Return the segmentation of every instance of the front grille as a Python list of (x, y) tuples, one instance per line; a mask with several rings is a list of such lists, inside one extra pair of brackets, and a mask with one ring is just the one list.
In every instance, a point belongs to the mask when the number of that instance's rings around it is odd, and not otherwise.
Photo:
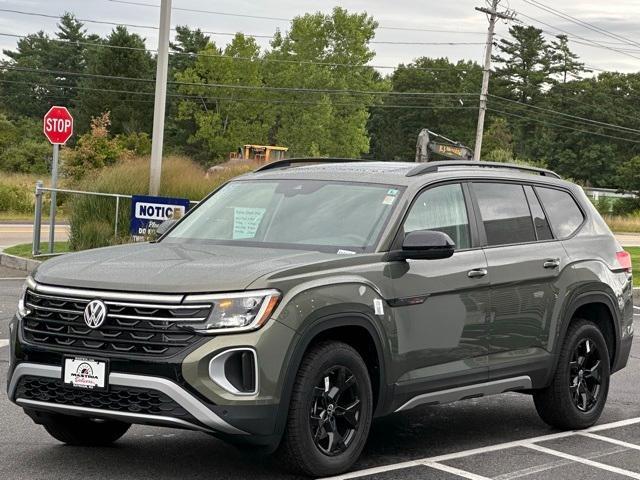
[(105, 300), (107, 315), (104, 323), (97, 328), (91, 328), (84, 322), (84, 309), (91, 299), (87, 298), (46, 295), (29, 290), (24, 301), (31, 312), (22, 320), (22, 329), (26, 342), (56, 347), (60, 349), (105, 354), (119, 354), (149, 356), (170, 356), (180, 352), (199, 339), (199, 335), (181, 325), (186, 321), (195, 322), (205, 320), (211, 311), (212, 305), (155, 304), (112, 300)]
[(32, 400), (64, 405), (140, 414), (165, 416), (190, 420), (192, 416), (176, 402), (162, 392), (131, 387), (111, 386), (108, 391), (99, 391), (79, 389), (63, 385), (62, 380), (42, 377), (25, 376), (20, 379), (17, 389), (16, 398)]

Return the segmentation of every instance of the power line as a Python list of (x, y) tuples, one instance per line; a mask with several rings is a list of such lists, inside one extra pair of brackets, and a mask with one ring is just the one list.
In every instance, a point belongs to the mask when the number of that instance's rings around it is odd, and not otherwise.
[[(244, 14), (198, 9), (179, 7), (173, 7), (172, 10), (177, 11), (181, 11), (193, 13), (201, 13), (242, 18), (247, 18), (287, 22), (293, 21), (293, 18), (276, 17), (264, 16), (249, 14)], [(482, 35), (486, 32), (474, 31), (446, 30), (411, 27), (385, 26), (383, 25), (377, 29), (386, 30), (411, 31), (423, 32), (442, 33), (465, 34), (475, 34)], [(158, 4), (125, 0), (105, 0), (109, 2), (137, 6), (157, 8), (161, 7)]]
[[(555, 30), (559, 32), (564, 34), (573, 39), (577, 38), (586, 42), (592, 46), (603, 48), (607, 50), (625, 55), (635, 59), (640, 60), (640, 57), (626, 51), (622, 50), (609, 46), (603, 44), (579, 35), (567, 31), (525, 14), (521, 12), (517, 11), (517, 14), (532, 21), (540, 24)], [(551, 33), (552, 35), (556, 34)]]
[[(219, 58), (243, 61), (271, 63), (277, 63), (297, 65), (314, 65), (331, 67), (363, 68), (368, 69), (397, 69), (399, 66), (360, 64), (299, 60), (268, 58), (260, 58), (237, 56), (232, 56), (221, 54), (213, 54), (198, 52), (189, 52), (171, 51), (169, 55), (177, 55), (195, 58)], [(93, 47), (131, 51), (139, 51), (151, 53), (157, 53), (157, 49), (150, 49), (142, 47), (132, 47), (128, 46), (112, 45), (101, 43), (63, 40), (49, 37), (46, 40), (62, 44), (66, 44), (72, 46), (80, 45)], [(453, 65), (449, 67), (419, 67), (415, 66), (407, 67), (419, 71), (445, 71), (458, 70), (462, 72), (467, 72), (470, 68), (466, 66), (461, 66)], [(0, 32), (0, 36), (2, 36), (25, 39), (29, 35), (21, 35), (3, 32)]]
[[(275, 104), (308, 105), (317, 105), (318, 101), (297, 101), (274, 99), (257, 99), (242, 97), (188, 95), (182, 94), (174, 94), (168, 93), (167, 96), (177, 100), (210, 100), (217, 101), (226, 100), (236, 102)], [(350, 102), (332, 102), (332, 106), (347, 106), (352, 107), (413, 109), (471, 109), (475, 110), (477, 106), (470, 106), (424, 105), (412, 105), (386, 104), (372, 103), (366, 104)], [(145, 92), (115, 89), (107, 89), (78, 86), (64, 86), (52, 84), (44, 84), (37, 82), (29, 82), (6, 80), (0, 80), (0, 83), (20, 84), (46, 88), (56, 88), (114, 93), (128, 95), (135, 95), (152, 96), (154, 92)], [(43, 98), (72, 98), (62, 95), (42, 95)], [(153, 103), (153, 100), (147, 100), (144, 102)], [(82, 98), (71, 99), (74, 100), (82, 100)]]
[[(261, 85), (248, 85), (232, 84), (185, 82), (181, 81), (168, 81), (169, 84), (186, 86), (201, 87), (224, 88), (243, 90), (263, 90), (302, 93), (316, 93), (337, 94), (360, 95), (406, 96), (422, 96), (426, 97), (431, 96), (453, 96), (457, 97), (462, 96), (474, 96), (477, 94), (462, 92), (399, 92), (368, 90), (346, 89), (315, 88), (299, 87), (281, 87)], [(154, 82), (155, 80), (151, 78), (143, 78), (109, 75), (74, 72), (55, 70), (30, 68), (15, 66), (3, 66), (2, 68), (11, 70), (45, 74), (78, 76), (90, 78), (95, 78), (128, 81), (145, 82)]]
[(505, 97), (489, 94), (490, 97), (514, 104), (516, 104), (521, 107), (528, 108), (550, 113), (568, 118), (590, 123), (605, 128), (614, 129), (618, 131), (627, 131), (636, 134), (640, 134), (640, 130), (632, 128), (600, 121), (594, 120), (587, 118), (562, 112), (547, 108), (534, 105), (527, 104), (514, 100)]
[[(393, 45), (437, 45), (442, 46), (444, 45), (451, 46), (483, 45), (483, 42), (431, 42), (409, 41), (369, 41), (368, 44)], [(80, 22), (114, 26), (125, 26), (135, 28), (152, 30), (156, 31), (160, 28), (153, 25), (147, 25), (123, 23), (91, 19), (77, 18)], [(234, 36), (240, 33), (248, 37), (270, 39), (274, 38), (274, 35), (256, 34), (249, 34), (241, 32), (231, 33), (233, 32), (220, 32), (201, 30), (202, 33), (213, 35)], [(61, 16), (32, 12), (27, 12), (19, 10), (9, 9), (0, 9), (0, 12), (12, 13), (22, 15), (50, 18), (59, 20)], [(170, 30), (174, 31), (177, 29), (173, 28)]]
[(620, 40), (624, 43), (640, 47), (640, 43), (628, 38), (597, 26), (593, 24), (572, 16), (535, 0), (522, 0), (524, 2), (537, 8), (574, 23), (575, 24), (580, 25), (590, 30), (604, 35), (617, 40)]
[[(28, 85), (36, 87), (49, 88), (72, 89), (108, 93), (114, 93), (130, 95), (134, 95), (153, 96), (153, 92), (147, 92), (132, 90), (113, 89), (88, 87), (80, 85), (61, 85), (15, 80), (0, 80), (0, 83), (4, 83), (22, 85)], [(168, 93), (167, 96), (180, 99), (205, 100), (218, 100), (249, 101), (259, 103), (281, 103), (299, 105), (317, 105), (317, 102), (311, 101), (290, 101), (274, 99), (253, 99), (242, 97), (227, 97), (187, 94)], [(349, 103), (344, 102), (342, 103), (333, 102), (332, 105), (345, 106), (358, 106), (388, 108), (443, 108), (446, 106), (422, 105), (409, 105), (387, 104), (378, 103), (364, 104), (351, 102)], [(472, 110), (477, 107), (465, 107)]]
[(610, 135), (602, 133), (595, 132), (590, 130), (584, 130), (576, 128), (566, 125), (555, 123), (544, 120), (540, 120), (529, 116), (517, 114), (496, 109), (490, 108), (486, 110), (503, 115), (525, 119), (534, 122), (546, 125), (570, 130), (591, 135), (594, 135), (607, 138), (625, 141), (633, 143), (640, 143), (640, 141), (627, 138)]

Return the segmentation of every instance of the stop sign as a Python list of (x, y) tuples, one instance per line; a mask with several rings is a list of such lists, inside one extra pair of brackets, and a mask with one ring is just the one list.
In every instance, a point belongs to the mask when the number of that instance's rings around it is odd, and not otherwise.
[(54, 106), (44, 115), (44, 134), (52, 144), (56, 144), (61, 145), (66, 143), (73, 133), (73, 118), (67, 109), (67, 108), (60, 106)]

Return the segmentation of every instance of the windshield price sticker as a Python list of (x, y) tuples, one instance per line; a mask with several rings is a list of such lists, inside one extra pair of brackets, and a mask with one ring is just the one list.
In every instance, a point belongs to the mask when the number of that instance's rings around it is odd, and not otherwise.
[(255, 238), (258, 228), (266, 210), (265, 208), (239, 207), (234, 207), (233, 239), (244, 239)]

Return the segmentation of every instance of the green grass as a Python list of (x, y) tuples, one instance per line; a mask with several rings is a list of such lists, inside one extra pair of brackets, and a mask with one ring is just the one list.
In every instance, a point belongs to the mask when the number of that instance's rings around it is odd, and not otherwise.
[[(12, 246), (4, 249), (3, 252), (8, 254), (17, 256), (25, 258), (32, 258), (32, 243), (25, 243)], [(65, 253), (70, 251), (68, 242), (54, 242), (54, 253)], [(41, 253), (48, 253), (48, 243), (45, 242), (41, 244)]]
[(635, 287), (640, 287), (640, 247), (623, 247), (625, 251), (629, 252), (631, 254), (632, 262), (632, 267), (634, 274), (633, 282)]

